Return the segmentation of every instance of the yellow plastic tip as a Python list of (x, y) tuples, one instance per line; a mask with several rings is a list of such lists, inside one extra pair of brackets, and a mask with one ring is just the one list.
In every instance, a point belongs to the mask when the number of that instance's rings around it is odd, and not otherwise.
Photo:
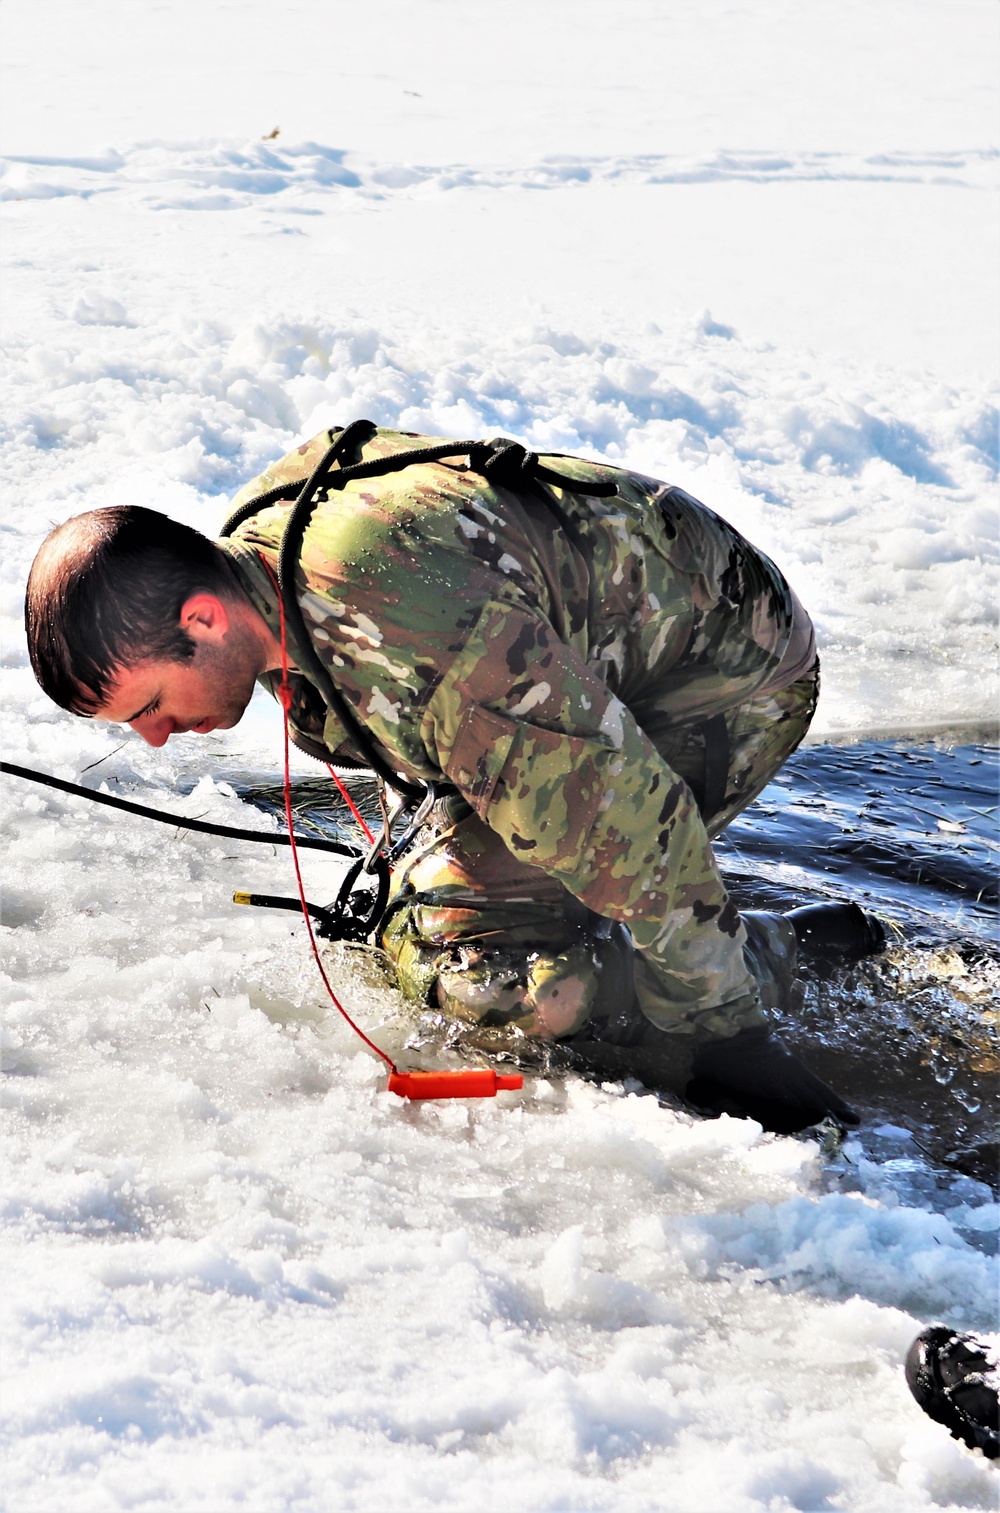
[(243, 905), (250, 905), (251, 901), (251, 894), (246, 891), (236, 891), (233, 895), (233, 903)]

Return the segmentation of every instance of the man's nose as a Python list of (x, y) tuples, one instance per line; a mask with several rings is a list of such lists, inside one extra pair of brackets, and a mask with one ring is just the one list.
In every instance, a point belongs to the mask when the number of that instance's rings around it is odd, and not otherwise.
[(146, 743), (155, 748), (163, 747), (176, 728), (172, 719), (168, 715), (157, 718), (129, 721), (130, 727), (138, 733)]

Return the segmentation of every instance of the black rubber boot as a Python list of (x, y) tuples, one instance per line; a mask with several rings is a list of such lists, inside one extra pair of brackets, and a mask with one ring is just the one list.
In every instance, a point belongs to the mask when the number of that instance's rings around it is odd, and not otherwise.
[[(770, 1131), (786, 1135), (816, 1126), (828, 1117), (847, 1127), (860, 1124), (856, 1110), (804, 1065), (777, 1034), (762, 1026), (700, 1045), (692, 1060), (689, 1040), (654, 1026), (643, 1014), (629, 984), (632, 945), (623, 927), (599, 920), (600, 925), (613, 932), (620, 958), (617, 970), (605, 973), (612, 992), (603, 994), (604, 1006), (576, 1035), (564, 1042), (577, 1068), (596, 1077), (635, 1078), (648, 1086), (680, 1092), (696, 1110), (713, 1117), (723, 1113), (755, 1119)], [(771, 911), (741, 910), (747, 934), (745, 961), (757, 984), (763, 1010), (794, 1017), (803, 998), (796, 971), (800, 955), (822, 966), (848, 962), (879, 952), (885, 945), (885, 933), (878, 919), (851, 903), (808, 905), (783, 914)]]
[(829, 1117), (846, 1127), (861, 1123), (855, 1110), (793, 1054), (778, 1034), (763, 1026), (743, 1030), (730, 1038), (706, 1042), (699, 1050), (691, 1066), (692, 1076), (684, 1095), (695, 1107), (714, 1114), (726, 1113), (756, 1119), (765, 1129), (784, 1135), (813, 1127)]
[(1000, 1410), (997, 1363), (991, 1363), (982, 1344), (972, 1334), (960, 1334), (940, 1324), (924, 1330), (911, 1345), (905, 1363), (906, 1380), (917, 1402), (931, 1418), (947, 1427), (952, 1435), (972, 1449), (980, 1449), (990, 1460), (1000, 1457)]
[(806, 959), (832, 964), (852, 962), (882, 952), (886, 944), (885, 930), (879, 919), (852, 902), (844, 904), (820, 904), (803, 906), (789, 911), (785, 918), (792, 924), (801, 954)]

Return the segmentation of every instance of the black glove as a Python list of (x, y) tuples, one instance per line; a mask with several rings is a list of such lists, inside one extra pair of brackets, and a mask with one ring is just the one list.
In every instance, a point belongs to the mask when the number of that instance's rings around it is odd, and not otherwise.
[(819, 1123), (828, 1115), (845, 1125), (856, 1126), (861, 1122), (856, 1112), (789, 1050), (779, 1035), (763, 1025), (738, 1032), (732, 1037), (706, 1043), (695, 1055), (685, 1096), (694, 1105), (717, 1114), (726, 1113), (754, 1118), (766, 1129), (781, 1134), (792, 1133)]

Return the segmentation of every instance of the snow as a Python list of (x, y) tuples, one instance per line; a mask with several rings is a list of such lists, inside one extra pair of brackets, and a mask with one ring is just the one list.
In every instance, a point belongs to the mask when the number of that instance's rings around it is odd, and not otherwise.
[[(685, 486), (771, 551), (816, 616), (826, 675), (817, 733), (975, 723), (995, 714), (984, 668), (993, 641), (996, 287), (995, 8), (977, 0), (658, 5), (409, 3), (93, 0), (86, 6), (7, 0), (4, 11), (3, 675), (5, 758), (195, 816), (269, 829), (226, 782), (277, 768), (277, 720), (263, 703), (230, 735), (174, 738), (161, 752), (53, 709), (33, 684), (19, 624), (23, 581), (36, 545), (52, 523), (98, 503), (142, 502), (212, 531), (237, 487), (301, 436), (357, 416), (444, 434), (505, 434), (632, 465)], [(902, 1381), (901, 1356), (926, 1319), (990, 1328), (996, 1208), (980, 1183), (928, 1184), (918, 1162), (824, 1161), (813, 1143), (767, 1136), (749, 1121), (696, 1122), (625, 1090), (538, 1078), (493, 1102), (408, 1106), (381, 1092), (381, 1071), (328, 1011), (291, 918), (232, 908), (234, 887), (290, 892), (287, 854), (150, 825), (4, 778), (6, 1507), (21, 1510), (597, 1509), (716, 1513), (992, 1507), (990, 1469), (920, 1413)], [(405, 1036), (391, 994), (344, 948), (335, 967), (349, 1007), (390, 1050)], [(314, 854), (305, 861), (311, 897), (333, 897), (341, 869)]]

